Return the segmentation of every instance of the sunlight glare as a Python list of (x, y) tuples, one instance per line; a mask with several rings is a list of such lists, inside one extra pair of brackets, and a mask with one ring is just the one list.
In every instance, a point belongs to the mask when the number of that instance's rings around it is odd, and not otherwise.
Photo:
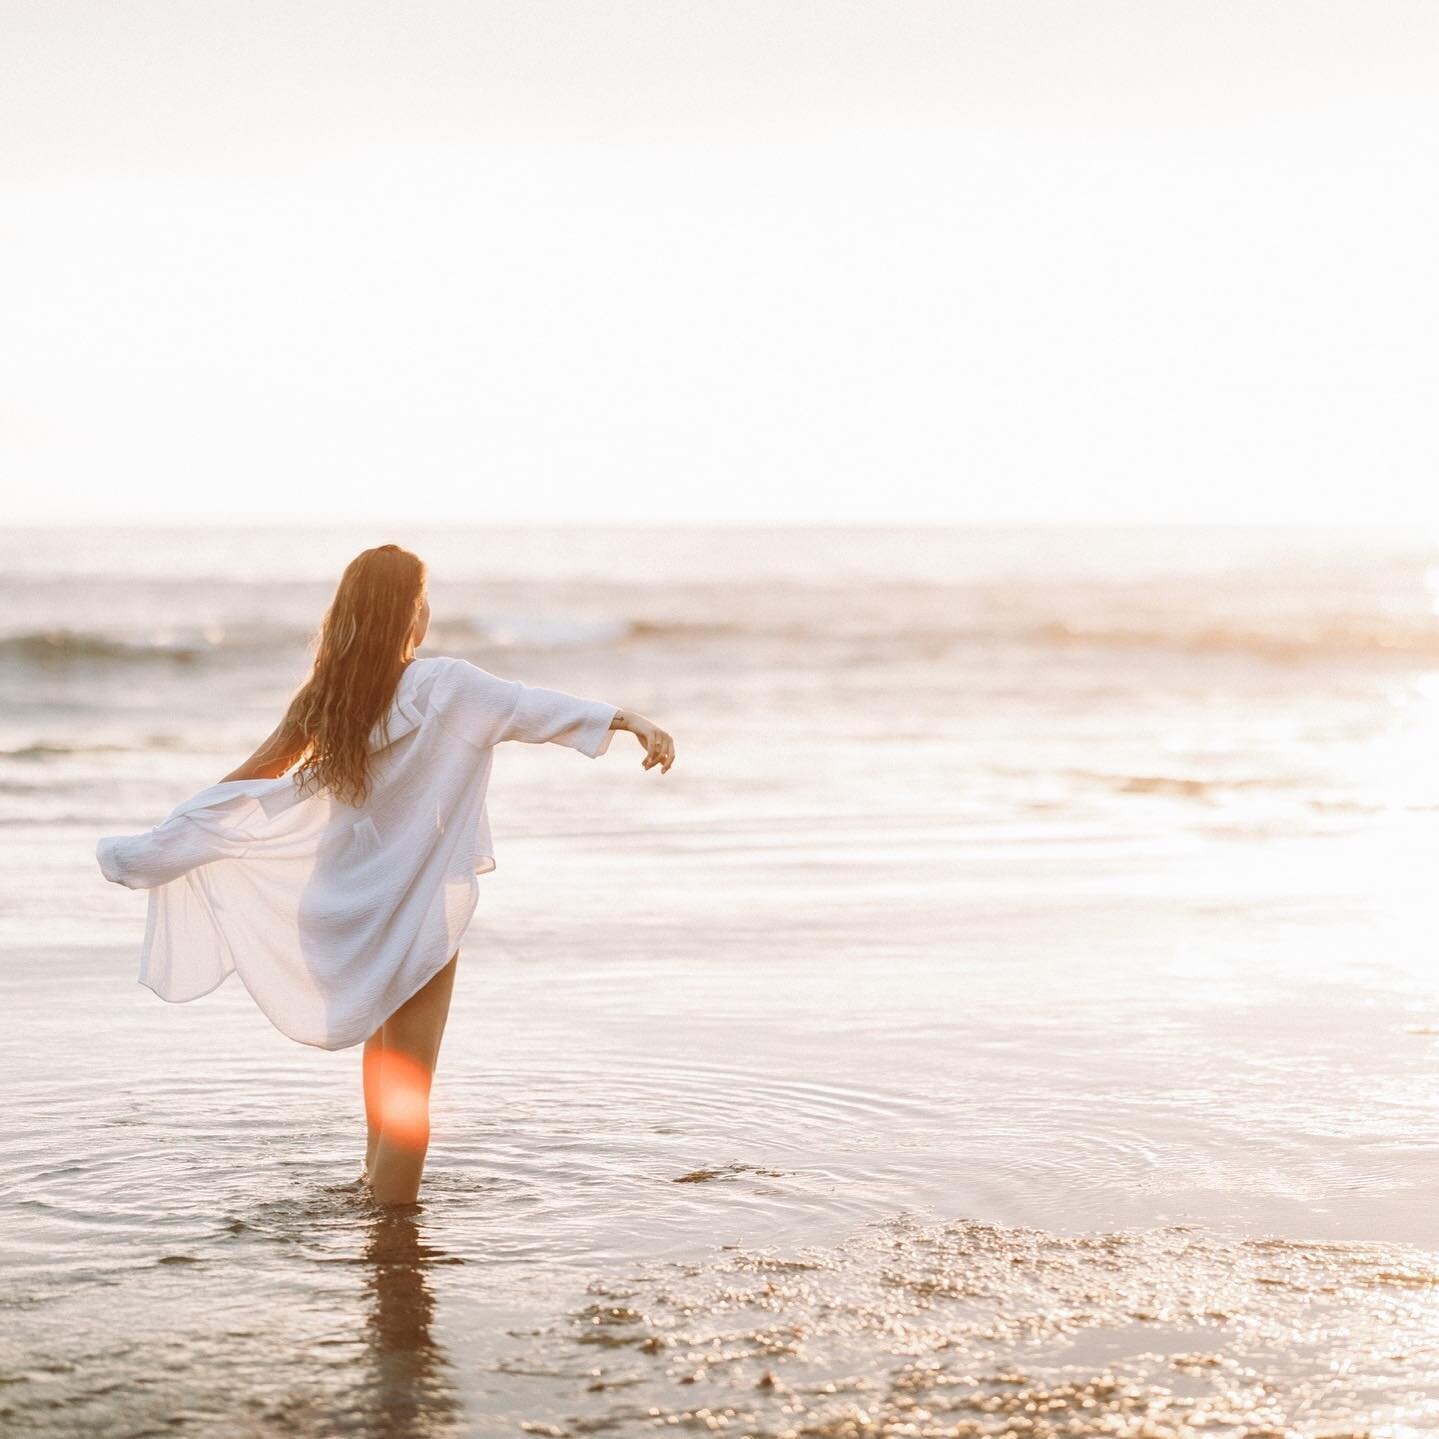
[(381, 1047), (366, 1056), (365, 1075), (367, 1109), (378, 1116), (385, 1141), (397, 1143), (406, 1148), (423, 1149), (428, 1142), (429, 1132), (428, 1102), (431, 1077), (425, 1066), (411, 1056), (397, 1049)]

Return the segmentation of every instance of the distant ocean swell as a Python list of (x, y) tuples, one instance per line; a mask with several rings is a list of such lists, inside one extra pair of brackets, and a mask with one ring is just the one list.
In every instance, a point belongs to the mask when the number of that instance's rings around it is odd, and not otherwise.
[[(1392, 658), (1424, 662), (1439, 659), (1439, 618), (1274, 619), (1251, 623), (1207, 622), (1198, 617), (1165, 615), (1138, 621), (1111, 615), (1084, 619), (986, 616), (968, 613), (962, 599), (955, 599), (953, 620), (904, 625), (882, 609), (857, 613), (837, 596), (832, 619), (814, 615), (661, 620), (553, 615), (489, 621), (445, 621), (434, 624), (426, 648), (472, 653), (494, 650), (535, 651), (614, 648), (639, 643), (703, 645), (746, 640), (803, 644), (839, 641), (887, 643), (939, 657), (953, 647), (1005, 645), (1044, 649), (1230, 654), (1279, 661)], [(95, 629), (36, 629), (0, 635), (0, 664), (49, 668), (140, 664), (178, 666), (302, 649), (311, 644), (315, 629), (267, 623), (142, 632)]]
[[(302, 649), (312, 644), (316, 629), (269, 624), (257, 626), (211, 626), (193, 631), (164, 630), (145, 634), (55, 628), (0, 635), (0, 661), (43, 667), (140, 664), (190, 665), (207, 660)], [(644, 627), (611, 622), (538, 620), (527, 625), (500, 621), (490, 626), (454, 621), (432, 627), (430, 649), (438, 643), (470, 648), (560, 649), (611, 644)]]
[(0, 760), (24, 761), (38, 763), (63, 760), (78, 756), (176, 750), (183, 748), (185, 742), (178, 736), (166, 734), (143, 735), (135, 744), (98, 743), (92, 744), (67, 744), (47, 742), (36, 742), (0, 749)]

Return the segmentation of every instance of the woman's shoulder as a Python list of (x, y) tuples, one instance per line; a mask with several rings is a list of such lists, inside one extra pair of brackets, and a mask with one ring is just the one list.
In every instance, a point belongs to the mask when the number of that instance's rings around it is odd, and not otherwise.
[(438, 655), (418, 658), (412, 662), (412, 666), (428, 665), (435, 674), (446, 673), (459, 679), (474, 682), (509, 683), (501, 677), (467, 659), (454, 656)]
[(475, 667), (465, 660), (449, 655), (416, 656), (406, 667), (405, 674), (414, 684), (427, 685), (443, 679), (464, 679)]
[(429, 667), (417, 679), (412, 693), (419, 708), (432, 717), (441, 729), (475, 743), (475, 736), (487, 734), (514, 711), (522, 685), (499, 676), (468, 660), (453, 656), (430, 656), (413, 662), (411, 666), (423, 663)]
[(458, 696), (492, 698), (499, 692), (507, 692), (513, 688), (513, 682), (493, 673), (469, 660), (454, 656), (440, 655), (414, 660), (412, 667), (423, 665), (429, 667), (417, 678), (422, 682), (432, 678), (431, 692), (440, 697)]

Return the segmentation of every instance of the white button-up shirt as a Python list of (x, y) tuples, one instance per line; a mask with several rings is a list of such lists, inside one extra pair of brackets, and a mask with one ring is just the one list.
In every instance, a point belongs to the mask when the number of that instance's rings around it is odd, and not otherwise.
[(362, 1042), (449, 960), (472, 918), (478, 895), (477, 875), (496, 867), (485, 801), (495, 745), (507, 740), (559, 743), (596, 758), (609, 747), (615, 705), (503, 679), (461, 658), (426, 657), (405, 666), (388, 718), (387, 739), (378, 725), (371, 740), (370, 795), (360, 807), (343, 804), (326, 792), (301, 794), (292, 777), (222, 782), (197, 793), (146, 834), (100, 839), (96, 855), (106, 879), (150, 893), (139, 980), (164, 999), (180, 1003), (206, 995), (236, 971), (261, 1009), (282, 1033), (301, 1043), (335, 1050)]

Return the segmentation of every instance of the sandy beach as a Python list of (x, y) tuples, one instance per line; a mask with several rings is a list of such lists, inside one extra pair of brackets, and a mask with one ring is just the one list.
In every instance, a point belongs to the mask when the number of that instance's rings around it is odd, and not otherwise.
[[(1425, 550), (1394, 534), (1092, 532), (1080, 547), (1062, 532), (714, 532), (653, 542), (519, 532), (498, 548), (455, 533), (411, 536), (432, 567), (436, 651), (666, 716), (683, 757), (659, 787), (620, 749), (594, 764), (550, 746), (503, 749), (490, 795), (498, 858), (463, 953), (435, 1093), (435, 1132), (421, 1210), (385, 1216), (360, 1193), (359, 1052), (313, 1052), (275, 1033), (236, 981), (191, 1006), (166, 1007), (134, 982), (144, 899), (103, 884), (93, 838), (150, 824), (255, 742), (303, 668), (305, 628), (348, 533), (322, 533), (286, 548), (239, 530), (186, 546), (101, 532), (2, 539), (7, 632), (0, 636), (0, 843), (12, 881), (0, 917), (4, 1166), (0, 1426), (19, 1435), (439, 1435), (719, 1432), (754, 1435), (1419, 1435), (1439, 1423), (1439, 1240), (1433, 1222), (1439, 1129), (1433, 854), (1439, 641)], [(263, 586), (231, 580), (243, 557), (265, 553)]]

